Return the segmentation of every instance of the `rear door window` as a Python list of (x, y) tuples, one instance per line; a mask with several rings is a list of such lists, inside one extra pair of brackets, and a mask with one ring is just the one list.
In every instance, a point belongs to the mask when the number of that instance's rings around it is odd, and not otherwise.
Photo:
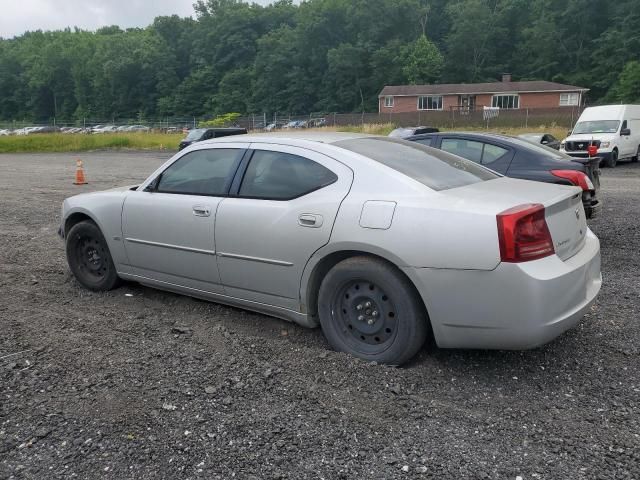
[(441, 149), (445, 151), (462, 157), (477, 163), (481, 163), (483, 147), (483, 143), (475, 141), (458, 138), (443, 138), (441, 144)]
[(426, 146), (431, 146), (432, 144), (432, 137), (426, 137), (428, 138), (423, 138), (415, 140), (415, 142)]
[(272, 200), (289, 200), (305, 195), (335, 182), (338, 178), (335, 173), (316, 162), (300, 156), (276, 151), (256, 150), (252, 157), (241, 184), (239, 197), (258, 198)]

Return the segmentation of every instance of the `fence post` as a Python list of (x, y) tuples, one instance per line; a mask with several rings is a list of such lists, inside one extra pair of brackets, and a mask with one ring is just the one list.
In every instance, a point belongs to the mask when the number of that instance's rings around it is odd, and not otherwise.
[(525, 122), (525, 128), (528, 128), (528, 122), (529, 110), (527, 107), (526, 111)]

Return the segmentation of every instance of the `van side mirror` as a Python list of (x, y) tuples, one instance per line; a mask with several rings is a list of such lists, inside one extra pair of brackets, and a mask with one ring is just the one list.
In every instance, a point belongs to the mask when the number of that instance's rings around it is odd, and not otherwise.
[(630, 136), (631, 134), (631, 132), (629, 128), (623, 128), (625, 129), (621, 129), (620, 135), (623, 136)]
[(572, 132), (572, 130), (568, 130), (567, 133), (567, 137), (570, 136), (571, 136)]

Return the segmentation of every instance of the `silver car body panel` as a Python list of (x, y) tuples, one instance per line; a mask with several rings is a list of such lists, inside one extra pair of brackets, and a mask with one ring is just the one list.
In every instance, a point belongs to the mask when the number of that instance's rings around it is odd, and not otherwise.
[[(367, 136), (331, 132), (324, 134), (250, 135), (200, 142), (178, 153), (153, 173), (135, 191), (125, 188), (80, 195), (64, 200), (62, 225), (75, 214), (87, 215), (95, 221), (104, 234), (120, 276), (143, 284), (264, 313), (312, 327), (319, 323), (309, 307), (313, 275), (321, 261), (336, 252), (355, 251), (378, 256), (398, 266), (414, 284), (427, 308), (437, 344), (443, 347), (526, 348), (546, 342), (578, 321), (593, 301), (601, 285), (599, 243), (585, 223), (578, 188), (505, 178), (501, 178), (438, 192), (378, 162), (331, 144), (336, 141)], [(339, 181), (296, 199), (281, 201), (228, 197), (195, 197), (143, 191), (164, 169), (190, 151), (213, 148), (267, 149), (297, 154), (320, 163), (337, 174)], [(519, 264), (501, 263), (495, 215), (522, 203), (543, 203), (557, 255)], [(193, 207), (205, 207), (209, 216), (196, 216)]]

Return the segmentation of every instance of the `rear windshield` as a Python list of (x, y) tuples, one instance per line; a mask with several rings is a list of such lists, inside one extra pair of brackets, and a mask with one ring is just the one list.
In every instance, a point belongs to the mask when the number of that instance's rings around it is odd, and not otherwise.
[(554, 159), (567, 160), (567, 159), (572, 160), (573, 158), (566, 154), (559, 152), (559, 151), (545, 145), (538, 143), (533, 143), (530, 141), (515, 137), (508, 137), (508, 142), (520, 147), (524, 148), (530, 151), (532, 151), (536, 154), (554, 158)]
[(430, 188), (437, 191), (449, 189), (498, 178), (499, 175), (466, 159), (435, 149), (412, 142), (386, 137), (374, 137), (337, 141), (334, 145), (370, 158), (420, 182)]
[(207, 129), (194, 129), (196, 130), (191, 130), (188, 134), (186, 138), (188, 140), (195, 140), (199, 139), (206, 130)]

